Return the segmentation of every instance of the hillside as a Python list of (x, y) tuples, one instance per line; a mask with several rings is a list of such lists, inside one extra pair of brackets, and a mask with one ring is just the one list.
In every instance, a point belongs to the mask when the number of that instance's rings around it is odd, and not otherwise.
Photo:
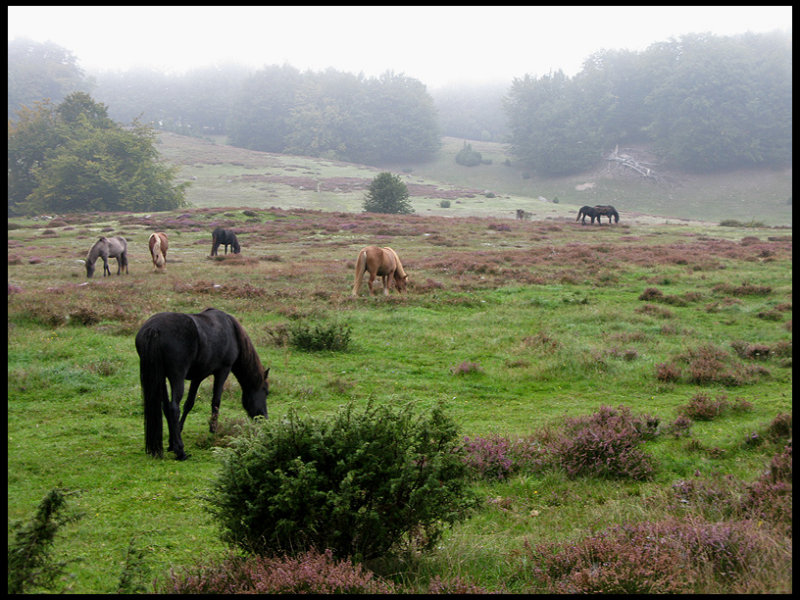
[[(532, 213), (534, 219), (571, 219), (581, 205), (613, 204), (625, 220), (640, 222), (669, 222), (693, 220), (715, 223), (728, 219), (778, 226), (791, 224), (792, 171), (750, 170), (710, 175), (665, 174), (664, 182), (655, 183), (630, 176), (618, 167), (603, 166), (592, 173), (560, 178), (544, 179), (530, 176), (514, 166), (502, 143), (470, 142), (490, 163), (468, 168), (456, 164), (454, 158), (464, 141), (446, 137), (436, 160), (426, 164), (394, 164), (378, 168), (330, 160), (251, 151), (211, 141), (162, 132), (158, 149), (167, 161), (180, 167), (179, 180), (192, 182), (187, 194), (188, 200), (197, 207), (232, 206), (299, 208), (360, 213), (365, 191), (374, 175), (386, 169), (401, 174), (408, 186), (414, 208), (420, 215), (475, 216), (513, 219), (518, 208)], [(441, 207), (442, 200), (450, 200), (449, 208)]]

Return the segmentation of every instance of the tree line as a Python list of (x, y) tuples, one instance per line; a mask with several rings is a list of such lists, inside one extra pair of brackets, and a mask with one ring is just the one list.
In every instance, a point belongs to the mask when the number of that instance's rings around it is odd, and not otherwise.
[(589, 57), (576, 77), (568, 78), (560, 71), (538, 78), (527, 76), (515, 79), (505, 100), (509, 121), (511, 149), (519, 162), (542, 175), (556, 176), (581, 172), (598, 164), (606, 153), (618, 144), (648, 143), (666, 163), (684, 171), (707, 172), (746, 167), (791, 165), (792, 158), (792, 77), (791, 38), (778, 33), (724, 37), (691, 34), (668, 42), (653, 44), (643, 52), (603, 50)]
[(70, 52), (54, 45), (20, 41), (9, 42), (8, 75), (9, 132), (20, 109), (31, 111), (34, 102), (48, 98), (57, 103), (75, 91), (91, 92), (115, 122), (146, 123), (155, 128), (193, 135), (226, 135), (231, 144), (249, 149), (321, 157), (373, 165), (397, 162), (425, 162), (437, 155), (441, 135), (506, 142), (519, 167), (548, 177), (576, 173), (596, 167), (617, 144), (645, 144), (671, 166), (680, 170), (707, 172), (744, 167), (791, 165), (792, 119), (791, 37), (775, 33), (719, 37), (708, 34), (693, 34), (651, 45), (645, 51), (601, 50), (588, 57), (579, 73), (572, 78), (559, 71), (539, 77), (524, 75), (505, 87), (494, 85), (439, 89), (433, 96), (419, 80), (388, 72), (376, 78), (336, 71), (302, 72), (288, 65), (268, 66), (254, 72), (235, 64), (200, 69), (176, 76), (142, 70), (86, 76)]

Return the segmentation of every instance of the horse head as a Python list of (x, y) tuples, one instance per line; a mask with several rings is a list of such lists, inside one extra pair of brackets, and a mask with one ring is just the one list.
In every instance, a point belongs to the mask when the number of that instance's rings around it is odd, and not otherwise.
[(87, 278), (92, 278), (95, 271), (95, 263), (90, 260), (87, 258), (85, 261), (85, 265), (87, 274)]
[(245, 409), (251, 418), (258, 416), (268, 417), (266, 399), (269, 393), (269, 387), (268, 374), (270, 369), (268, 368), (264, 371), (263, 384), (259, 387), (252, 390), (248, 393), (243, 392), (243, 404)]
[(409, 275), (405, 274), (401, 276), (396, 271), (395, 276), (395, 285), (398, 292), (402, 293), (406, 291), (407, 287), (408, 276)]

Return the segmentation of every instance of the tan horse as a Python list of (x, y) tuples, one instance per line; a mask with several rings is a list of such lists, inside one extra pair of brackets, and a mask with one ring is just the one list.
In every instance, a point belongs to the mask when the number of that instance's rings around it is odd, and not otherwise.
[(394, 250), (388, 247), (366, 246), (359, 253), (355, 269), (355, 280), (352, 295), (357, 296), (360, 289), (365, 271), (369, 271), (368, 287), (371, 295), (374, 295), (373, 283), (377, 275), (381, 275), (384, 295), (388, 295), (389, 291), (390, 279), (394, 279), (395, 287), (398, 292), (404, 292), (406, 288), (408, 277), (398, 256)]
[(168, 248), (168, 240), (166, 234), (162, 232), (151, 233), (149, 240), (149, 247), (155, 270), (160, 272), (164, 272), (166, 267), (166, 256)]

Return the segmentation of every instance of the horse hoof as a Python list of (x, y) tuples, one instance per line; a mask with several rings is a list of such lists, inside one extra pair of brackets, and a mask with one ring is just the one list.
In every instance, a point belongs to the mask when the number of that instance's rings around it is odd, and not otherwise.
[(176, 460), (180, 461), (184, 461), (188, 459), (190, 456), (189, 454), (183, 453), (181, 454), (176, 456)]

